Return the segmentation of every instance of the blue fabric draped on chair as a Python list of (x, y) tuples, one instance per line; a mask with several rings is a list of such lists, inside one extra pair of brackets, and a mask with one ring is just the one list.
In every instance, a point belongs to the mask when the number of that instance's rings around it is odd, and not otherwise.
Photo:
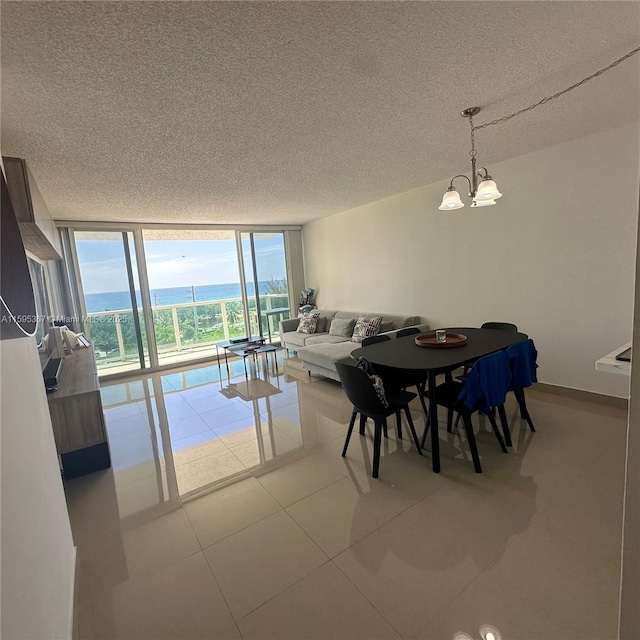
[[(504, 351), (499, 351), (479, 359), (475, 362), (464, 383), (452, 380), (447, 381), (436, 388), (437, 403), (460, 414), (463, 421), (475, 470), (478, 474), (482, 472), (471, 416), (476, 410), (486, 415), (491, 425), (502, 451), (507, 454), (507, 450), (492, 412), (493, 407), (497, 407), (502, 420), (504, 413), (503, 405), (511, 385), (512, 376), (507, 357)], [(508, 435), (508, 427), (503, 419), (503, 429)], [(423, 436), (423, 444), (428, 430), (428, 425)]]
[(476, 409), (485, 414), (493, 407), (497, 407), (504, 404), (507, 392), (512, 388), (512, 374), (506, 354), (501, 351), (480, 359), (473, 366), (466, 379), (459, 398), (471, 410)]
[[(514, 393), (520, 409), (521, 418), (526, 420), (531, 431), (535, 433), (535, 429), (527, 408), (524, 393), (524, 388), (531, 386), (537, 379), (536, 368), (537, 370), (537, 356), (538, 354), (532, 339), (527, 340), (510, 346), (506, 351), (513, 377), (511, 389)], [(508, 446), (511, 446), (508, 441)]]

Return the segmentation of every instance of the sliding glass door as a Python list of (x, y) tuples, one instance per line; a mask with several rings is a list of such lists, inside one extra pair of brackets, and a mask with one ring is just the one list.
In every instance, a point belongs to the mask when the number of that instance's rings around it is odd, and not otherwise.
[(278, 336), (278, 320), (290, 317), (289, 298), (284, 240), (284, 233), (244, 232), (240, 234), (244, 269), (245, 286), (251, 335), (261, 335), (273, 343)]
[(144, 230), (144, 244), (158, 355), (160, 365), (216, 354), (215, 344), (246, 335), (246, 324), (234, 231)]
[(93, 344), (99, 373), (113, 373), (129, 371), (150, 366), (145, 324), (143, 319), (139, 277), (132, 233), (116, 231), (74, 231), (75, 249), (82, 295), (84, 332)]

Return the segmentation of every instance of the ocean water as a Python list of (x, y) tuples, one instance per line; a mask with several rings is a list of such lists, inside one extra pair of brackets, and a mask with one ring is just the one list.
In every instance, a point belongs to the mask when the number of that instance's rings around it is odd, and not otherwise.
[[(213, 301), (225, 299), (241, 298), (241, 290), (240, 283), (202, 285), (191, 287), (176, 287), (151, 290), (151, 298), (152, 306), (186, 303), (194, 301), (198, 302)], [(85, 299), (88, 313), (120, 309), (131, 309), (131, 299), (128, 291), (117, 291), (113, 292), (86, 294)], [(267, 281), (260, 281), (259, 286), (259, 293), (264, 294), (268, 292), (268, 285)], [(254, 295), (253, 283), (248, 283), (247, 292), (249, 296)], [(136, 290), (137, 305), (141, 307), (141, 293)]]

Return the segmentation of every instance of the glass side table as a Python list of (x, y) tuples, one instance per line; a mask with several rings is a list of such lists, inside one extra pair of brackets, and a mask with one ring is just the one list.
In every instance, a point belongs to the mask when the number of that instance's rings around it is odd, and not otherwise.
[[(230, 374), (228, 362), (227, 352), (232, 350), (234, 348), (242, 349), (252, 345), (264, 345), (265, 338), (261, 336), (252, 336), (252, 337), (241, 339), (231, 340), (224, 342), (216, 343), (216, 353), (219, 371), (220, 373), (221, 371), (219, 352), (221, 348), (224, 356), (225, 365), (227, 370), (227, 377), (230, 378)], [(245, 373), (246, 371), (246, 362), (245, 364)]]
[(244, 365), (245, 377), (248, 378), (246, 363), (246, 359), (249, 355), (253, 357), (254, 367), (257, 363), (257, 358), (260, 354), (264, 354), (265, 369), (268, 369), (268, 358), (269, 354), (273, 354), (273, 361), (276, 375), (279, 375), (276, 353), (277, 347), (270, 345), (261, 344), (257, 346), (254, 344), (253, 346), (241, 345), (235, 345), (228, 348), (227, 350), (234, 354), (242, 356)]

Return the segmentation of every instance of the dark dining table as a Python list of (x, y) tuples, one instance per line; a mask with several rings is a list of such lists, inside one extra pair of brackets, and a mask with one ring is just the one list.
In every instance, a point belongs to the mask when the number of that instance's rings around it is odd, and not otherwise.
[(436, 473), (440, 472), (439, 442), (436, 388), (436, 375), (449, 372), (465, 364), (471, 363), (484, 356), (504, 349), (529, 338), (525, 333), (500, 330), (462, 327), (460, 328), (446, 328), (447, 333), (461, 334), (467, 337), (467, 342), (461, 346), (451, 347), (421, 347), (416, 344), (415, 339), (417, 335), (434, 335), (434, 331), (423, 334), (415, 334), (373, 344), (354, 350), (351, 354), (352, 359), (365, 358), (375, 366), (406, 371), (424, 373), (428, 383), (429, 415), (429, 424), (431, 433), (432, 457), (432, 470)]

